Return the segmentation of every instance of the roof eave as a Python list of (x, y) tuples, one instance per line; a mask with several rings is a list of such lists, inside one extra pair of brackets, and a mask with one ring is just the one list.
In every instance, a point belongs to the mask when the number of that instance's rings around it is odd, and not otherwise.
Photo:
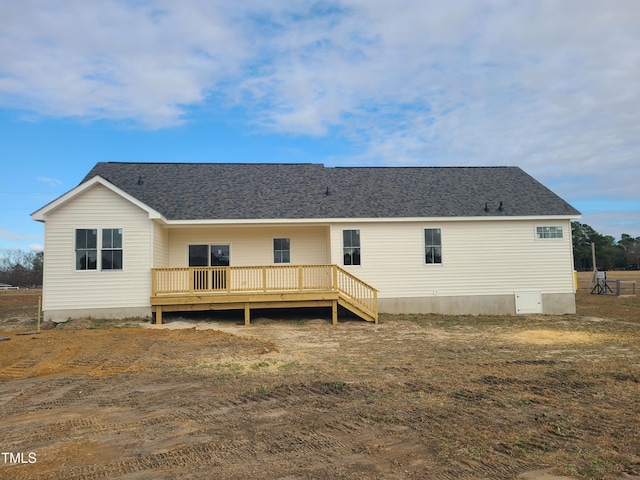
[(382, 223), (417, 222), (492, 221), (539, 220), (549, 221), (550, 220), (570, 220), (582, 218), (580, 214), (576, 215), (542, 215), (520, 216), (477, 216), (463, 217), (459, 216), (445, 217), (369, 217), (347, 218), (275, 218), (263, 219), (259, 218), (235, 219), (200, 219), (182, 220), (178, 219), (164, 220), (167, 226), (172, 227), (188, 226), (223, 225), (244, 225), (249, 224), (253, 225), (260, 224), (318, 224), (341, 223)]

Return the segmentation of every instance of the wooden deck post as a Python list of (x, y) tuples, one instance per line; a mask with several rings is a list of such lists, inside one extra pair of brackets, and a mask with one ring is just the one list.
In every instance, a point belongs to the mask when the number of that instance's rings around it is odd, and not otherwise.
[(375, 309), (375, 316), (374, 323), (377, 324), (378, 324), (378, 299), (377, 294), (378, 294), (377, 290), (374, 290), (373, 293), (373, 305)]
[(261, 269), (262, 273), (262, 280), (263, 292), (267, 292), (267, 270), (265, 266), (264, 265)]
[(303, 290), (303, 270), (301, 265), (299, 265), (298, 268), (298, 290), (301, 291)]
[(162, 307), (160, 306), (156, 306), (156, 310), (155, 313), (156, 315), (155, 320), (155, 324), (159, 324), (158, 325), (163, 323), (162, 318)]
[(338, 321), (338, 304), (337, 300), (333, 300), (332, 303), (332, 323), (333, 325), (337, 325)]
[(250, 303), (245, 303), (244, 306), (244, 323), (246, 326), (250, 325)]

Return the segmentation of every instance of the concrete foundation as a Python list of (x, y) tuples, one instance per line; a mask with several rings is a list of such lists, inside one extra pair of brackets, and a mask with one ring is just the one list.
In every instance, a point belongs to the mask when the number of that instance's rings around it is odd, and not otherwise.
[[(431, 313), (453, 315), (516, 315), (515, 294), (504, 294), (502, 295), (468, 296), (443, 296), (378, 298), (379, 312), (395, 314), (406, 313), (420, 314)], [(151, 307), (134, 307), (50, 310), (45, 311), (43, 317), (45, 321), (64, 322), (71, 318), (120, 319), (138, 317), (148, 318), (152, 316)], [(542, 314), (573, 314), (576, 310), (574, 293), (567, 294), (542, 294)]]
[(45, 321), (52, 321), (58, 323), (65, 322), (70, 319), (79, 318), (106, 319), (144, 318), (151, 317), (151, 306), (146, 307), (132, 307), (81, 309), (73, 309), (47, 310), (43, 312), (43, 317)]
[[(379, 298), (378, 302), (379, 312), (396, 314), (401, 313), (431, 313), (453, 315), (516, 315), (515, 294), (502, 294), (504, 295), (464, 296), (437, 296), (423, 297)], [(542, 294), (542, 314), (575, 314), (575, 296), (572, 292), (568, 294)]]
[(543, 310), (543, 314), (575, 314), (576, 312), (575, 294), (571, 293), (571, 294), (542, 294)]

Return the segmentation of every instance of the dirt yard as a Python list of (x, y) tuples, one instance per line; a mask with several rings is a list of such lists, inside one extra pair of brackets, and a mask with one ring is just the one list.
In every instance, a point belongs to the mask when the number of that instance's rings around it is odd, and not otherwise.
[(138, 320), (78, 320), (36, 333), (19, 335), (34, 330), (38, 292), (0, 292), (0, 337), (10, 338), (0, 343), (0, 478), (23, 479), (350, 479), (640, 479), (640, 297), (599, 297), (580, 291), (578, 315), (513, 317), (383, 316), (379, 325), (346, 318), (332, 327), (329, 311), (255, 312), (252, 326), (244, 327), (241, 316), (167, 316), (168, 323), (160, 328)]

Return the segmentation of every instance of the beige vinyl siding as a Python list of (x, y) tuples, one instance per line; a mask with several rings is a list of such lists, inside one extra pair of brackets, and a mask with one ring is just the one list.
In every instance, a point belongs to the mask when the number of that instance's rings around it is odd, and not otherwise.
[[(526, 220), (488, 221), (465, 221), (398, 223), (371, 223), (332, 225), (331, 230), (331, 261), (342, 266), (342, 231), (346, 229), (360, 229), (361, 251), (361, 265), (343, 267), (379, 290), (381, 298), (405, 297), (486, 295), (509, 294), (519, 290), (533, 290), (545, 293), (573, 293), (573, 263), (569, 220), (555, 221), (532, 221)], [(424, 233), (424, 228), (442, 228), (442, 264), (425, 264)], [(536, 240), (535, 227), (541, 225), (563, 225), (564, 239)]]
[(187, 249), (189, 244), (230, 244), (230, 261), (232, 266), (274, 265), (273, 248), (273, 238), (291, 238), (291, 264), (328, 264), (329, 257), (327, 247), (327, 227), (321, 226), (298, 227), (286, 226), (218, 227), (173, 228), (169, 230), (169, 267), (182, 267), (188, 265)]
[[(96, 185), (72, 200), (50, 213), (46, 219), (45, 260), (46, 265), (44, 282), (45, 294), (43, 310), (63, 310), (123, 307), (148, 307), (151, 287), (150, 258), (152, 224), (147, 213), (105, 187)], [(123, 228), (123, 270), (103, 271), (99, 270), (75, 271), (75, 231), (79, 228)]]
[(169, 230), (156, 222), (153, 222), (153, 253), (152, 264), (154, 268), (161, 268), (169, 266)]

